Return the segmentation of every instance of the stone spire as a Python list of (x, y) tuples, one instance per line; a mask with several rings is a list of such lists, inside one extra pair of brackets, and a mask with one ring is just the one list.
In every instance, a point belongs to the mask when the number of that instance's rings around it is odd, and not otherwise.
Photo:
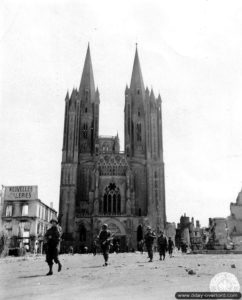
[(89, 43), (88, 46), (85, 61), (82, 76), (79, 91), (81, 94), (82, 96), (87, 90), (92, 103), (94, 98), (95, 100), (95, 88), (93, 72), (92, 64), (91, 59)]
[(69, 92), (68, 90), (65, 98), (66, 101), (70, 100), (69, 99)]
[(140, 65), (138, 53), (137, 44), (136, 45), (136, 49), (134, 62), (133, 67), (132, 75), (131, 79), (130, 88), (133, 92), (138, 92), (136, 91), (140, 90), (141, 94), (144, 95), (144, 91), (145, 91), (142, 74)]

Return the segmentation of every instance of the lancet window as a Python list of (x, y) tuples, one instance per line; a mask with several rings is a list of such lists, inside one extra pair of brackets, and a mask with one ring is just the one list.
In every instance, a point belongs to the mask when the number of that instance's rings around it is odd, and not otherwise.
[(112, 214), (116, 215), (117, 214), (121, 214), (121, 197), (119, 188), (113, 183), (109, 183), (111, 184), (105, 188), (105, 191), (103, 197), (103, 213), (106, 214)]
[(141, 141), (141, 123), (137, 123), (136, 129), (137, 137), (137, 141)]
[(85, 139), (87, 139), (88, 133), (88, 127), (87, 123), (84, 123), (83, 126), (83, 130), (82, 131), (84, 140)]

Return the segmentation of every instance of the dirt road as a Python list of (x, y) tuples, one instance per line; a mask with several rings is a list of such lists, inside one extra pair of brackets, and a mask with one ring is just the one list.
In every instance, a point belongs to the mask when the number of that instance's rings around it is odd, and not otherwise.
[[(103, 259), (101, 255), (94, 256), (90, 254), (61, 255), (60, 259), (63, 265), (62, 271), (58, 274), (56, 264), (54, 267), (54, 275), (50, 276), (46, 276), (48, 269), (44, 256), (32, 256), (21, 258), (14, 258), (8, 257), (0, 260), (0, 283), (1, 293), (0, 298), (5, 300), (9, 299), (26, 300), (33, 299), (38, 300), (43, 299), (48, 300), (61, 299), (65, 300), (86, 299), (93, 299), (97, 300), (106, 299), (113, 299), (117, 300), (122, 299), (128, 300), (145, 299), (175, 299), (175, 293), (179, 291), (209, 291), (209, 284), (212, 277), (219, 272), (229, 272), (234, 274), (242, 285), (242, 255), (184, 255), (177, 253), (171, 258), (167, 257), (165, 261), (159, 261), (157, 252), (155, 255), (153, 263), (149, 263), (147, 257), (147, 253), (142, 254), (138, 253), (110, 254), (110, 265), (107, 267), (103, 267)], [(196, 273), (192, 275), (187, 273), (191, 268)], [(231, 267), (234, 263), (235, 267)]]

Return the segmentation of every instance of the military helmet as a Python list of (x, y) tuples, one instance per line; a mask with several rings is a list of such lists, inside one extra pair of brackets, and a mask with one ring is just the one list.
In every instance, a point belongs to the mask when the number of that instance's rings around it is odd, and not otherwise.
[(102, 226), (103, 229), (107, 229), (108, 227), (108, 226), (105, 222)]
[(151, 230), (151, 226), (147, 226), (147, 230)]
[(56, 222), (54, 223), (58, 224), (58, 219), (55, 217), (53, 217), (50, 221), (50, 223)]

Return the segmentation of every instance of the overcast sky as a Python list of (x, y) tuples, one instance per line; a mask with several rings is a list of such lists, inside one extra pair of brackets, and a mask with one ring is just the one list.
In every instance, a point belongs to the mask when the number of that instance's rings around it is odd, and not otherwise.
[(171, 222), (178, 222), (180, 217), (184, 213), (201, 221), (202, 225), (208, 225), (208, 217), (227, 217), (230, 213), (230, 202), (235, 202), (238, 193), (242, 187), (242, 1), (202, 0), (183, 1), (179, 0), (115, 1), (111, 0), (81, 1), (12, 1), (2, 0), (0, 6), (1, 13), (0, 36), (1, 61), (0, 72), (0, 185), (38, 185), (40, 199), (47, 204), (54, 201), (54, 208), (58, 210), (64, 115), (64, 101), (67, 90), (71, 91), (73, 87), (79, 87), (88, 42), (90, 42), (95, 84), (100, 90), (100, 135), (115, 135), (118, 131), (123, 148), (124, 129), (123, 118), (125, 85), (130, 83), (136, 43), (137, 41), (142, 72), (145, 86), (153, 87), (156, 96), (160, 93), (162, 98), (163, 112), (163, 126), (167, 219)]

